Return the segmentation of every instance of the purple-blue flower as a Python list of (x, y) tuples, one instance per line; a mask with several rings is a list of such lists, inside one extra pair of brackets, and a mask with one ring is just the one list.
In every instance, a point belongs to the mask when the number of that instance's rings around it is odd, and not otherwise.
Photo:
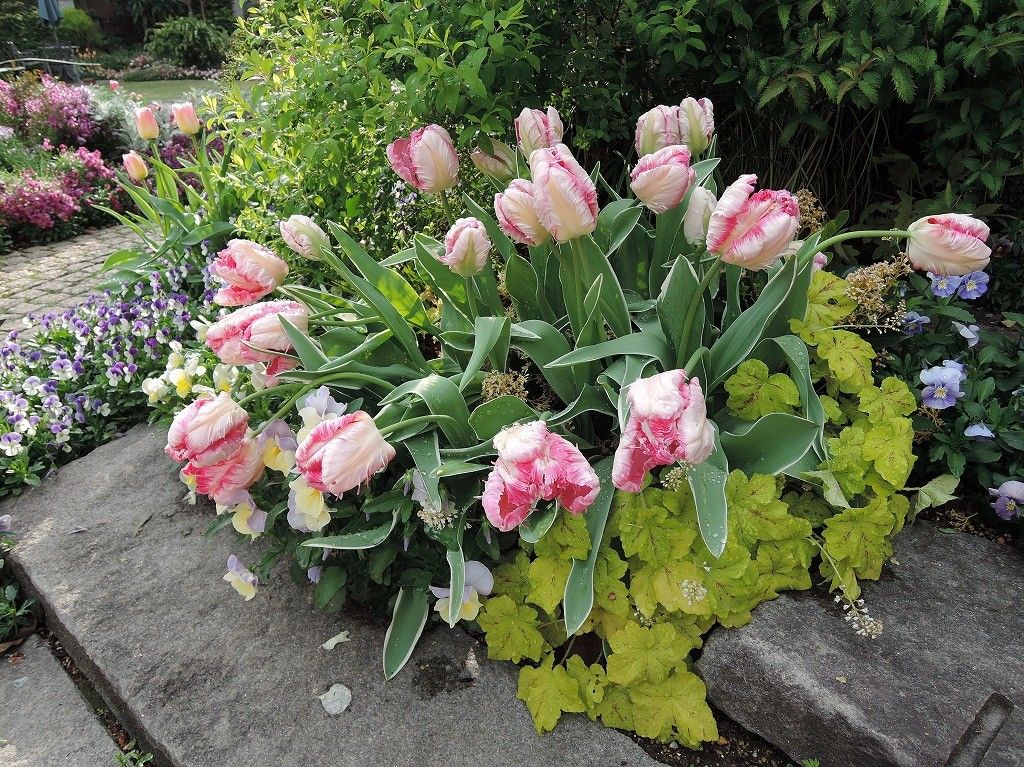
[(942, 366), (937, 366), (924, 370), (920, 374), (920, 380), (925, 386), (921, 393), (923, 402), (928, 407), (935, 409), (944, 409), (955, 405), (957, 399), (963, 396), (960, 386), (963, 374), (955, 368)]
[(909, 311), (904, 315), (903, 322), (903, 330), (909, 336), (914, 336), (924, 332), (924, 326), (932, 321), (930, 318), (913, 311)]
[(953, 324), (959, 333), (966, 341), (969, 348), (974, 347), (980, 341), (979, 326), (975, 324), (967, 325), (954, 320)]
[(962, 281), (957, 290), (957, 294), (960, 298), (969, 300), (978, 298), (984, 294), (987, 290), (989, 279), (989, 275), (983, 271), (976, 271), (962, 277)]
[(946, 275), (938, 275), (928, 272), (927, 275), (931, 280), (931, 290), (934, 296), (944, 298), (949, 297), (956, 293), (961, 284), (962, 278), (958, 276)]
[(995, 435), (987, 425), (983, 423), (975, 423), (968, 426), (964, 431), (964, 435), (971, 438), (980, 439), (984, 440), (993, 438)]
[(1024, 506), (1024, 482), (1013, 480), (1002, 483), (998, 488), (990, 488), (988, 493), (996, 499), (991, 506), (1002, 519), (1010, 521), (1020, 517)]

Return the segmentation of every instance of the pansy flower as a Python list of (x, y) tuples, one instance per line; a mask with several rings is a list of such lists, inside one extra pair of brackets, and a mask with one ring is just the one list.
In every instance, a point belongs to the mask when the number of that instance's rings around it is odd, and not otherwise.
[(943, 409), (953, 406), (963, 393), (960, 389), (963, 373), (954, 367), (942, 366), (935, 366), (924, 370), (920, 374), (920, 380), (925, 386), (922, 392), (923, 403), (928, 407), (935, 409)]
[(968, 437), (981, 440), (985, 440), (993, 438), (995, 436), (991, 429), (984, 423), (975, 423), (968, 426), (964, 431), (964, 435)]
[(959, 276), (949, 275), (938, 275), (928, 271), (927, 275), (931, 280), (931, 290), (934, 296), (944, 298), (952, 296), (959, 288), (962, 282), (963, 278)]
[(231, 584), (234, 589), (248, 601), (255, 596), (258, 583), (258, 577), (240, 562), (236, 555), (232, 554), (227, 561), (227, 572), (224, 577), (225, 581)]
[(960, 336), (965, 339), (969, 348), (971, 348), (978, 344), (980, 340), (979, 330), (979, 326), (975, 324), (966, 325), (957, 321), (953, 321), (953, 325), (957, 330)]
[(957, 290), (957, 295), (962, 299), (972, 300), (981, 297), (987, 290), (989, 279), (989, 275), (983, 271), (976, 271), (962, 277), (962, 281)]
[[(475, 620), (481, 610), (480, 596), (488, 596), (493, 589), (494, 581), (492, 574), (486, 566), (478, 561), (470, 560), (465, 562), (465, 579), (459, 615), (460, 620)], [(430, 590), (437, 600), (433, 608), (443, 617), (447, 617), (451, 600), (451, 588), (430, 586)]]
[(295, 464), (295, 451), (297, 447), (297, 441), (296, 436), (286, 422), (280, 419), (274, 419), (264, 428), (259, 437), (259, 441), (265, 466), (286, 475), (290, 473)]
[(909, 336), (914, 336), (923, 333), (925, 329), (924, 326), (932, 321), (929, 317), (913, 311), (907, 311), (902, 321), (903, 327), (903, 331)]
[(998, 488), (989, 488), (989, 494), (996, 499), (991, 505), (1001, 519), (1009, 521), (1020, 518), (1024, 509), (1024, 482), (1013, 480), (1002, 483)]
[(330, 514), (325, 500), (324, 493), (310, 486), (304, 477), (300, 476), (289, 482), (289, 489), (287, 521), (292, 528), (300, 532), (320, 532), (330, 521)]

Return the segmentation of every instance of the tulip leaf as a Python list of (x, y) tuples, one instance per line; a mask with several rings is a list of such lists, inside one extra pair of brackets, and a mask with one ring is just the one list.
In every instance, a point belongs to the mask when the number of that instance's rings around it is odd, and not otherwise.
[(694, 182), (694, 186), (703, 186), (705, 181), (710, 178), (715, 169), (722, 159), (715, 156), (695, 163), (691, 166), (695, 175)]
[(431, 431), (419, 434), (407, 439), (403, 443), (413, 459), (417, 472), (419, 472), (424, 483), (424, 489), (430, 504), (436, 509), (440, 509), (442, 505), (439, 481), (441, 462), (436, 431)]
[(518, 528), (521, 539), (528, 543), (535, 544), (550, 530), (559, 512), (559, 508), (556, 503), (552, 503), (544, 511), (534, 511), (522, 522)]
[(726, 285), (726, 304), (722, 320), (722, 330), (727, 329), (742, 311), (741, 304), (741, 287), (742, 267), (734, 264), (726, 264), (724, 269)]
[(715, 450), (707, 460), (690, 468), (686, 475), (697, 509), (698, 526), (703, 540), (711, 554), (716, 557), (720, 557), (726, 546), (728, 531), (728, 510), (725, 492), (726, 481), (729, 471), (729, 461), (717, 437)]
[(404, 586), (400, 590), (396, 600), (391, 623), (385, 636), (383, 655), (383, 668), (386, 679), (391, 680), (408, 661), (421, 635), (429, 613), (428, 599), (425, 591), (409, 586)]
[(600, 490), (594, 502), (585, 513), (587, 528), (590, 539), (590, 549), (587, 559), (582, 560), (574, 558), (564, 593), (563, 602), (563, 611), (567, 636), (573, 636), (582, 626), (589, 616), (594, 604), (594, 572), (615, 490), (611, 481), (612, 457), (607, 457), (593, 467), (600, 481)]
[[(691, 352), (700, 346), (701, 332), (704, 326), (703, 296), (698, 295), (700, 280), (690, 260), (682, 255), (678, 255), (675, 259), (657, 298), (657, 310), (662, 329), (671, 347), (676, 353), (675, 359), (681, 362), (686, 360)], [(686, 315), (693, 300), (699, 302), (691, 332), (691, 338), (683, 339), (682, 334)]]
[(447, 549), (446, 556), (450, 571), (450, 597), (447, 616), (444, 617), (450, 627), (454, 627), (460, 618), (462, 599), (465, 589), (465, 560), (461, 544), (461, 530), (457, 547)]
[(606, 255), (589, 234), (572, 241), (573, 263), (574, 268), (580, 269), (582, 284), (588, 286), (596, 283), (600, 279), (599, 303), (605, 320), (616, 336), (628, 336), (631, 327), (627, 305), (620, 283)]
[(571, 402), (577, 397), (579, 390), (574, 371), (570, 369), (547, 369), (546, 364), (570, 352), (569, 344), (564, 335), (552, 325), (541, 320), (527, 320), (517, 323), (518, 327), (537, 336), (537, 340), (517, 338), (513, 338), (512, 345), (529, 357), (540, 370), (545, 379), (563, 402)]
[(550, 425), (559, 425), (565, 423), (583, 413), (590, 411), (602, 412), (608, 415), (615, 415), (615, 410), (596, 386), (586, 385), (577, 398), (563, 410), (551, 416), (547, 421)]
[(820, 427), (811, 420), (786, 413), (770, 413), (751, 423), (745, 423), (721, 435), (721, 444), (729, 459), (730, 468), (743, 470), (748, 475), (756, 473), (774, 475), (784, 472), (803, 458), (812, 447)]
[(547, 368), (571, 367), (580, 364), (619, 355), (632, 355), (650, 357), (657, 359), (667, 366), (671, 359), (669, 350), (664, 338), (654, 333), (636, 333), (592, 345), (578, 348), (548, 363)]
[(554, 321), (554, 314), (548, 305), (546, 298), (541, 292), (538, 276), (532, 264), (514, 252), (509, 255), (506, 264), (506, 272), (505, 283), (511, 300), (518, 316), (526, 318), (541, 318), (549, 322)]
[(332, 566), (323, 568), (321, 575), (316, 587), (314, 601), (315, 608), (321, 610), (326, 608), (331, 601), (345, 585), (347, 578), (347, 572), (343, 567)]
[(683, 218), (688, 199), (679, 205), (655, 217), (655, 237), (648, 278), (649, 295), (653, 298), (661, 294), (663, 284), (667, 276), (666, 267), (677, 250), (675, 244), (681, 231)]
[(465, 400), (458, 388), (452, 381), (437, 374), (432, 374), (417, 381), (406, 393), (411, 394), (421, 399), (432, 414), (449, 416), (451, 420), (441, 420), (438, 425), (452, 447), (465, 447), (475, 443), (474, 435), (469, 423), (470, 414)]
[(329, 363), (328, 359), (314, 341), (296, 327), (284, 316), (279, 314), (278, 318), (280, 323), (300, 360), (307, 371), (318, 371), (323, 365)]
[(466, 281), (456, 275), (439, 261), (436, 256), (443, 251), (443, 246), (436, 241), (422, 235), (415, 235), (414, 244), (417, 260), (417, 268), (422, 278), (444, 302), (443, 314), (454, 313), (456, 322), (468, 329), (472, 324), (469, 319), (469, 308)]
[(820, 240), (821, 232), (813, 234), (805, 241), (797, 253), (788, 259), (794, 263), (796, 271), (793, 286), (787, 297), (781, 304), (778, 311), (770, 322), (765, 337), (771, 337), (790, 334), (791, 330), (789, 325), (790, 319), (804, 320), (807, 312), (809, 291), (814, 271), (814, 256), (817, 252), (817, 246)]
[(505, 395), (486, 402), (478, 406), (473, 412), (469, 419), (469, 423), (481, 440), (490, 440), (503, 428), (516, 422), (537, 420), (537, 413), (525, 402), (521, 398), (511, 395)]
[(436, 474), (439, 478), (457, 476), (491, 470), (493, 467), (490, 465), (458, 461), (445, 461), (436, 469)]
[(398, 517), (398, 512), (396, 511), (389, 522), (367, 529), (331, 536), (310, 539), (302, 542), (303, 547), (337, 550), (362, 550), (372, 548), (384, 542), (397, 525)]
[(477, 316), (474, 323), (474, 344), (472, 354), (465, 367), (459, 389), (463, 391), (481, 369), (490, 354), (493, 370), (504, 370), (510, 341), (510, 321), (508, 317), (493, 317)]

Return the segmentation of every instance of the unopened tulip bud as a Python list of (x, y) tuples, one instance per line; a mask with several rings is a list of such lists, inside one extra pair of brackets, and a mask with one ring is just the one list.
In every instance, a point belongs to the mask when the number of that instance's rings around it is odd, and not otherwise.
[(680, 104), (680, 108), (685, 126), (685, 142), (693, 155), (698, 156), (709, 146), (714, 130), (713, 106), (711, 100), (706, 98), (696, 99), (687, 96)]
[(642, 157), (631, 173), (631, 188), (638, 199), (655, 214), (663, 213), (679, 205), (692, 185), (695, 177), (695, 171), (689, 166), (690, 155), (685, 146), (669, 146)]
[(515, 241), (534, 248), (547, 241), (551, 237), (537, 215), (534, 184), (523, 179), (514, 179), (504, 193), (495, 194), (494, 208), (499, 227), (509, 237)]
[(681, 107), (660, 105), (644, 113), (638, 120), (635, 135), (635, 145), (638, 157), (642, 157), (669, 146), (686, 144), (686, 127)]
[(459, 160), (455, 147), (447, 131), (439, 125), (432, 124), (414, 131), (408, 136), (392, 142), (387, 148), (387, 157), (394, 171), (408, 184), (417, 190), (433, 194), (437, 194), (457, 184)]
[(530, 157), (530, 164), (537, 214), (543, 225), (558, 243), (563, 243), (593, 232), (597, 225), (598, 208), (596, 188), (588, 173), (582, 168), (564, 144), (558, 144), (552, 148), (534, 150)]
[(989, 263), (991, 251), (986, 242), (990, 233), (989, 227), (981, 221), (969, 215), (950, 213), (921, 218), (908, 227), (909, 234), (906, 253), (914, 267), (920, 270), (946, 276), (960, 276), (984, 269)]
[(190, 102), (178, 103), (172, 105), (172, 115), (176, 125), (181, 132), (187, 135), (195, 135), (200, 131), (201, 125), (198, 119), (194, 105)]
[(726, 263), (738, 265), (751, 270), (763, 270), (775, 263), (783, 254), (799, 229), (799, 209), (796, 199), (787, 191), (763, 190), (753, 193), (757, 178), (753, 173), (742, 176), (724, 191), (709, 221), (707, 240), (708, 251), (719, 256)]
[(151, 107), (143, 107), (135, 110), (136, 125), (138, 134), (142, 139), (149, 140), (153, 140), (159, 137), (160, 129), (154, 113)]
[(307, 258), (317, 260), (321, 259), (321, 252), (330, 248), (330, 241), (325, 232), (309, 217), (302, 215), (292, 215), (286, 220), (280, 222), (279, 227), (282, 238), (288, 247), (297, 253)]
[(705, 242), (707, 235), (709, 221), (717, 203), (715, 195), (705, 187), (695, 187), (691, 193), (683, 219), (683, 230), (686, 241), (690, 244), (696, 246)]
[(122, 155), (123, 166), (128, 175), (133, 181), (140, 182), (148, 177), (149, 173), (147, 164), (140, 154), (134, 151), (130, 151), (129, 153)]
[(480, 172), (502, 183), (507, 183), (516, 177), (516, 163), (515, 150), (502, 142), (491, 140), (491, 154), (479, 147), (470, 154), (470, 159)]
[(474, 217), (457, 219), (447, 234), (444, 243), (444, 253), (439, 256), (439, 260), (460, 276), (471, 277), (481, 272), (487, 264), (492, 244), (481, 221)]
[(544, 111), (534, 109), (524, 108), (515, 121), (515, 130), (518, 144), (525, 157), (529, 159), (533, 151), (537, 149), (554, 147), (561, 142), (564, 131), (563, 123), (556, 109), (550, 106)]

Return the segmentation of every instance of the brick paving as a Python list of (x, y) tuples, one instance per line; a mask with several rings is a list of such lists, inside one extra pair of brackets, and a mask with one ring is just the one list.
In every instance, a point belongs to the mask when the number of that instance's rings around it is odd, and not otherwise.
[(76, 305), (85, 299), (103, 279), (101, 268), (104, 261), (111, 252), (140, 243), (138, 237), (128, 227), (118, 226), (87, 233), (64, 241), (27, 248), (0, 256), (0, 328), (4, 331), (14, 328), (22, 318), (30, 314), (63, 309)]

